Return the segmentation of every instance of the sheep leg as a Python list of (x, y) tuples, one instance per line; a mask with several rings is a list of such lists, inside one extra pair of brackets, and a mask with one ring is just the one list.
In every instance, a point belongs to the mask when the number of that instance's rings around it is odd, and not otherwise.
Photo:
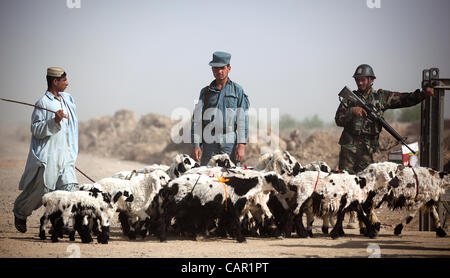
[(431, 210), (431, 214), (434, 220), (435, 224), (436, 235), (439, 237), (444, 237), (446, 236), (446, 232), (442, 229), (440, 221), (436, 208), (437, 207), (433, 204), (430, 209)]
[(71, 223), (71, 228), (69, 233), (69, 237), (70, 241), (75, 241), (75, 232), (76, 234), (75, 225), (75, 215), (72, 215), (71, 219), (70, 217)]
[(412, 211), (413, 212), (409, 213), (408, 217), (404, 218), (401, 222), (401, 223), (396, 226), (394, 230), (394, 234), (396, 235), (400, 235), (404, 227), (405, 226), (411, 222), (411, 221), (420, 209), (422, 207), (422, 203), (421, 202), (415, 203), (412, 209)]
[(240, 220), (242, 233), (247, 236), (255, 236), (255, 232), (256, 228), (255, 219), (250, 213), (251, 212), (247, 212), (243, 217), (241, 215)]
[(294, 214), (290, 208), (286, 201), (281, 195), (277, 194), (275, 195), (277, 199), (281, 204), (283, 208), (286, 212), (282, 215), (280, 219), (281, 233), (286, 237), (290, 237), (291, 235), (293, 224)]
[(227, 238), (227, 232), (226, 228), (228, 225), (226, 217), (222, 216), (223, 217), (219, 217), (217, 232), (216, 232), (219, 237)]
[(259, 205), (261, 205), (261, 209), (264, 215), (265, 215), (269, 218), (271, 218), (273, 216), (266, 202), (263, 202)]
[(138, 220), (134, 225), (135, 229), (134, 227), (136, 235), (141, 235), (143, 239), (144, 237), (145, 239), (146, 233), (147, 231), (144, 229), (142, 229), (144, 221), (140, 221)]
[(231, 226), (231, 232), (236, 238), (237, 242), (242, 243), (242, 242), (246, 242), (246, 240), (243, 234), (242, 233), (240, 224), (238, 216), (234, 213), (233, 212), (229, 214), (228, 215)]
[(158, 236), (160, 240), (160, 242), (167, 242), (167, 230), (166, 219), (163, 217), (165, 216), (160, 216), (157, 221), (157, 230)]
[(312, 238), (313, 236), (312, 230), (312, 226), (314, 221), (314, 214), (312, 206), (309, 206), (306, 211), (307, 223), (307, 230), (308, 236)]
[(267, 236), (267, 231), (266, 229), (268, 220), (272, 218), (273, 218), (273, 216), (269, 208), (268, 207), (266, 202), (262, 202), (261, 205), (260, 211), (260, 215), (257, 229), (259, 231), (259, 235), (262, 236)]
[(381, 224), (380, 221), (377, 216), (375, 212), (375, 208), (373, 205), (370, 210), (370, 221), (374, 226), (377, 233), (380, 231)]
[(358, 218), (358, 222), (360, 230), (360, 234), (362, 235), (366, 235), (367, 233), (367, 229), (363, 221), (359, 219)]
[(262, 226), (264, 223), (264, 215), (260, 211), (257, 215), (256, 212), (254, 216), (252, 216), (252, 220), (253, 219), (251, 230), (251, 236), (256, 237), (262, 234)]
[(347, 202), (346, 195), (346, 194), (341, 198), (340, 203), (340, 205), (336, 215), (336, 223), (330, 233), (331, 238), (334, 239), (339, 238), (337, 237), (345, 235), (344, 231), (343, 233), (342, 223), (344, 219), (345, 215), (345, 213), (344, 208)]
[(109, 239), (109, 233), (110, 227), (108, 226), (103, 226), (102, 224), (101, 228), (101, 232), (97, 238), (98, 243), (105, 244), (107, 244)]
[(109, 240), (110, 223), (109, 222), (108, 217), (103, 215), (103, 216), (98, 217), (101, 224), (101, 232), (97, 237), (97, 242), (103, 244), (107, 244)]
[(335, 239), (339, 237), (340, 236), (344, 236), (342, 224), (343, 221), (346, 214), (340, 210), (337, 213), (336, 223), (335, 225), (330, 233), (331, 238)]
[(127, 236), (130, 231), (130, 227), (128, 221), (128, 214), (126, 212), (120, 211), (119, 214), (119, 220), (121, 224), (122, 231), (125, 236)]
[(286, 214), (285, 219), (284, 217), (283, 231), (284, 235), (286, 238), (290, 238), (291, 236), (292, 231), (294, 222), (294, 216), (293, 212), (289, 209)]
[[(73, 205), (71, 205), (65, 209), (62, 213), (63, 229), (63, 233), (65, 233), (69, 234), (69, 237), (73, 242), (72, 238), (72, 234), (75, 235), (72, 232), (73, 225), (69, 225), (69, 223), (73, 217), (74, 213), (73, 215), (72, 209)], [(69, 227), (72, 226), (72, 228)]]
[(323, 221), (322, 230), (323, 234), (328, 234), (330, 225), (330, 219), (331, 217), (329, 213), (326, 214), (322, 217)]
[(135, 240), (136, 238), (136, 228), (138, 220), (137, 217), (130, 217), (128, 218), (128, 222), (130, 229), (130, 230), (128, 234), (129, 239), (131, 240)]
[(145, 224), (150, 218), (150, 216), (143, 210), (141, 210), (136, 213), (137, 218), (137, 222), (135, 224), (135, 233), (141, 235), (143, 239), (145, 237), (147, 233), (147, 229), (145, 228)]
[(45, 213), (40, 219), (40, 226), (39, 231), (40, 229), (39, 235), (40, 239), (45, 240), (46, 238), (45, 231), (45, 227), (47, 224), (49, 220), (48, 215)]
[(239, 198), (241, 199), (237, 200), (235, 204), (232, 204), (231, 200), (229, 198), (228, 200), (231, 205), (227, 214), (226, 212), (226, 215), (228, 215), (230, 222), (231, 230), (237, 241), (240, 243), (246, 242), (246, 240), (242, 233), (241, 228), (241, 226), (239, 220), (239, 216), (243, 210), (247, 202), (247, 198)]
[(151, 222), (150, 218), (146, 218), (144, 222), (143, 220), (140, 224), (141, 226), (140, 236), (141, 234), (142, 238), (145, 238), (147, 234), (148, 231), (150, 235), (149, 229), (150, 223)]
[(336, 223), (335, 215), (332, 213), (330, 213), (329, 216), (329, 222), (332, 228), (333, 227), (334, 227)]
[(51, 214), (49, 218), (53, 228), (53, 232), (51, 238), (52, 242), (58, 242), (58, 238), (63, 238), (63, 232), (62, 230), (63, 226), (63, 222), (61, 217), (61, 213), (59, 210), (58, 212)]
[(308, 233), (303, 224), (303, 215), (305, 207), (306, 206), (310, 206), (311, 200), (311, 199), (309, 200), (300, 206), (299, 213), (295, 216), (294, 221), (295, 226), (297, 234), (300, 238), (304, 238), (308, 237)]
[(264, 228), (266, 224), (265, 224), (268, 218), (268, 216), (266, 214), (262, 213), (261, 214), (258, 219), (257, 226), (257, 232), (259, 236), (266, 236), (266, 234)]
[[(374, 229), (377, 234), (380, 230), (381, 224), (377, 216), (376, 215), (374, 207), (371, 207), (368, 213), (369, 217), (369, 221), (372, 227), (373, 225)], [(364, 225), (364, 221), (359, 220), (360, 234), (365, 235), (367, 235), (367, 229), (365, 223)]]
[(376, 237), (376, 233), (374, 227), (370, 221), (369, 222), (369, 217), (365, 215), (361, 204), (358, 202), (356, 205), (356, 211), (358, 219), (361, 222), (365, 225), (366, 229), (366, 233), (365, 235), (371, 238), (375, 238)]
[(78, 214), (75, 217), (75, 230), (77, 230), (83, 243), (89, 243), (93, 241), (93, 240), (90, 234), (88, 216), (85, 215), (85, 216)]
[(170, 224), (171, 217), (167, 216), (167, 214), (163, 211), (158, 209), (156, 223), (156, 227), (155, 231), (161, 243), (162, 242), (167, 242), (167, 228)]
[[(375, 197), (375, 193), (374, 191), (370, 191), (366, 199), (362, 204), (362, 206), (364, 213), (370, 217), (372, 213), (374, 204), (373, 199)], [(367, 234), (367, 228), (364, 223), (360, 218), (358, 218), (359, 222), (360, 234), (364, 234), (363, 235)]]
[(92, 232), (94, 236), (98, 236), (101, 232), (99, 229), (98, 225), (98, 221), (97, 218), (92, 218)]
[(83, 243), (84, 241), (84, 236), (81, 226), (82, 228), (82, 217), (80, 215), (76, 214), (74, 216), (74, 227), (75, 231), (79, 234), (82, 241)]

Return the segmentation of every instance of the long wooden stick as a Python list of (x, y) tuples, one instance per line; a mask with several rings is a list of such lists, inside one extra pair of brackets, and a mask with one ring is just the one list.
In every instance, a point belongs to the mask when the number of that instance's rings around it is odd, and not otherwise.
[[(46, 108), (45, 108), (35, 105), (23, 102), (13, 100), (9, 99), (1, 98), (0, 99), (4, 101), (9, 102), (20, 104), (26, 105), (34, 107), (38, 109), (44, 110), (54, 113), (56, 113), (57, 112)], [(69, 118), (65, 115), (64, 114), (64, 118), (68, 119)]]
[(75, 169), (81, 173), (82, 175), (88, 179), (93, 183), (95, 183), (95, 181), (88, 176), (75, 166)]

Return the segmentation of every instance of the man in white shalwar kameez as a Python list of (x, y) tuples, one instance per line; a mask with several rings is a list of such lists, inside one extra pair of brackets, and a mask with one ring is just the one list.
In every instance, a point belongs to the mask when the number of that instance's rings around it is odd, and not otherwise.
[(26, 218), (42, 205), (42, 196), (46, 193), (56, 190), (63, 190), (72, 191), (77, 183), (75, 164), (78, 152), (78, 123), (75, 104), (71, 95), (64, 92), (68, 85), (67, 76), (64, 70), (58, 67), (49, 67), (47, 71), (47, 79), (48, 89), (42, 97), (36, 102), (37, 106), (56, 111), (55, 113), (35, 108), (31, 118), (31, 130), (32, 134), (30, 148), (25, 169), (18, 187), (22, 191), (15, 201), (14, 206), (15, 226), (18, 231), (26, 233)]

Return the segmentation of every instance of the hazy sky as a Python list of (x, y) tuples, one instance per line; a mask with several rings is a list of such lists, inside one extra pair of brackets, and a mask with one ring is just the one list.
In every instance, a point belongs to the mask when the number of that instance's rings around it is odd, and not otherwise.
[[(381, 8), (368, 8), (366, 0), (264, 1), (216, 1), (80, 0), (81, 8), (68, 8), (65, 0), (0, 0), (0, 76), (1, 96), (34, 103), (46, 91), (45, 70), (50, 66), (61, 66), (66, 70), (70, 84), (67, 91), (75, 97), (80, 121), (111, 114), (120, 109), (133, 110), (142, 115), (152, 112), (169, 116), (174, 108), (183, 107), (192, 110), (201, 88), (209, 84), (213, 78), (208, 62), (216, 49), (232, 53), (230, 78), (244, 87), (253, 108), (280, 108), (280, 114), (288, 113), (299, 119), (317, 114), (325, 121), (332, 121), (339, 103), (337, 95), (345, 85), (355, 88), (352, 76), (357, 66), (363, 63), (371, 64), (377, 76), (374, 87), (407, 92), (420, 87), (423, 68), (440, 67), (441, 77), (450, 78), (450, 15), (450, 0), (380, 0)], [(32, 108), (0, 102), (0, 116), (2, 120), (29, 122)], [(446, 118), (450, 118), (450, 96), (446, 96)]]

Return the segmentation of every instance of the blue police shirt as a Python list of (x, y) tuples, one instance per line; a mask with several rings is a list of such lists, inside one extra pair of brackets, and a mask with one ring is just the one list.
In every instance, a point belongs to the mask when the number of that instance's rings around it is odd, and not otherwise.
[(206, 107), (207, 111), (211, 108), (217, 108), (217, 112), (221, 111), (223, 122), (221, 126), (228, 131), (236, 132), (237, 136), (236, 143), (246, 143), (249, 134), (248, 111), (250, 104), (248, 98), (243, 89), (240, 85), (228, 79), (227, 83), (225, 85), (221, 90), (217, 90), (215, 86), (215, 80), (206, 88), (203, 88), (200, 93), (199, 101), (194, 110), (194, 115), (191, 127), (191, 141), (194, 147), (199, 147), (202, 142), (202, 115), (205, 116), (204, 122), (205, 126), (207, 125), (216, 119), (220, 119), (214, 114), (210, 117), (206, 114), (204, 115), (203, 106), (206, 90), (209, 90), (208, 102)]

